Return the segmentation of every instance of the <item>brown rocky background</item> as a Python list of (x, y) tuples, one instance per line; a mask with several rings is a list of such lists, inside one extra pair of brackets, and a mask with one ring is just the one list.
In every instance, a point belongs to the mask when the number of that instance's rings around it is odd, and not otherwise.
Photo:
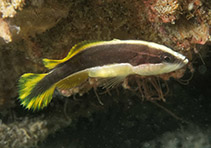
[[(70, 108), (67, 112), (63, 110), (65, 102), (63, 98), (57, 96), (59, 101), (51, 103), (50, 107), (39, 113), (33, 113), (22, 109), (17, 100), (17, 83), (18, 79), (23, 73), (28, 72), (38, 73), (47, 71), (42, 64), (42, 58), (60, 59), (65, 57), (71, 47), (78, 42), (86, 40), (110, 40), (115, 38), (120, 39), (137, 39), (156, 42), (170, 47), (176, 51), (182, 53), (188, 57), (193, 65), (197, 61), (203, 63), (192, 68), (195, 70), (199, 69), (202, 73), (210, 69), (204, 66), (210, 54), (210, 46), (211, 40), (210, 36), (211, 16), (211, 1), (207, 0), (76, 0), (24, 0), (0, 0), (0, 98), (0, 110), (1, 114), (0, 135), (0, 147), (31, 147), (36, 146), (38, 142), (44, 140), (47, 136), (56, 131), (71, 124), (71, 121), (80, 117), (89, 117), (93, 112), (97, 112), (106, 108), (111, 105), (113, 101), (118, 104), (120, 100), (106, 99), (111, 97), (108, 95), (103, 96), (106, 103), (104, 107), (98, 106), (95, 99), (86, 99), (94, 97), (85, 94), (84, 101), (72, 101), (66, 107)], [(124, 97), (122, 104), (126, 104), (127, 97)], [(114, 98), (118, 98), (116, 94), (114, 93)]]

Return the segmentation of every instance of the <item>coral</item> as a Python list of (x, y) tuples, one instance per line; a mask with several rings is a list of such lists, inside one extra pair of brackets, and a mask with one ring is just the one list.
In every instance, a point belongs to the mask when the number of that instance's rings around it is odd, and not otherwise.
[(49, 120), (51, 119), (43, 119), (42, 115), (41, 117), (30, 119), (32, 118), (22, 118), (21, 121), (16, 121), (12, 123), (8, 124), (1, 123), (0, 126), (0, 133), (1, 131), (0, 140), (0, 147), (3, 148), (26, 148), (34, 146), (36, 146), (38, 142), (43, 140), (53, 131), (57, 130), (62, 127), (70, 124), (70, 121), (66, 120), (67, 121), (58, 122), (59, 125), (54, 124), (50, 124), (53, 122)]
[[(28, 147), (28, 145), (32, 145), (36, 145), (37, 141), (36, 139), (43, 139), (44, 136), (42, 136), (47, 134), (47, 129), (44, 128), (45, 124), (46, 124), (45, 121), (41, 121), (37, 120), (31, 122), (31, 123), (27, 120), (29, 119), (26, 119), (22, 121), (24, 122), (19, 123), (15, 122), (11, 124), (5, 125), (7, 124), (1, 124), (0, 128), (1, 134), (0, 146), (3, 148), (4, 147), (18, 148), (19, 147)], [(27, 145), (25, 145), (26, 143)]]
[(148, 18), (150, 22), (154, 22), (158, 23), (161, 22), (166, 23), (170, 23), (168, 22), (174, 23), (175, 20), (178, 19), (179, 14), (175, 12), (178, 11), (179, 7), (179, 5), (178, 0), (149, 0), (151, 1), (147, 1), (143, 2), (145, 3), (148, 15)]
[[(6, 1), (2, 2), (2, 20), (0, 24), (1, 29), (3, 29), (1, 34), (0, 35), (4, 40), (7, 43), (11, 42), (12, 40), (17, 41), (21, 39), (26, 39), (30, 36), (33, 36), (41, 33), (52, 27), (58, 23), (60, 19), (67, 16), (68, 8), (62, 3), (55, 4), (55, 2), (50, 3), (52, 2), (50, 0), (48, 4), (43, 3), (43, 1), (27, 1), (27, 7), (23, 8), (24, 4), (25, 5), (24, 1), (12, 0), (14, 1), (8, 2)], [(16, 13), (15, 9), (22, 10), (17, 12)], [(0, 42), (0, 44), (5, 44), (3, 43)]]
[(8, 43), (12, 41), (12, 34), (11, 30), (17, 29), (16, 30), (18, 31), (16, 32), (17, 34), (19, 30), (20, 32), (20, 28), (18, 26), (14, 25), (11, 26), (9, 22), (7, 22), (9, 21), (4, 19), (7, 18), (13, 18), (16, 14), (17, 13), (16, 10), (22, 10), (25, 3), (25, 0), (11, 0), (13, 1), (7, 0), (0, 0), (0, 28), (1, 30), (0, 37), (2, 37), (6, 43)]
[(203, 45), (210, 40), (209, 26), (207, 23), (203, 24), (199, 24), (191, 22), (189, 22), (185, 20), (183, 20), (183, 23), (178, 24), (174, 25), (160, 26), (160, 33), (159, 35), (160, 37), (169, 36), (169, 39), (165, 40), (171, 42), (173, 42), (182, 52), (182, 50), (186, 50), (186, 51), (190, 50), (191, 46), (197, 44), (201, 44)]
[(14, 17), (17, 12), (15, 11), (18, 10), (22, 10), (23, 7), (25, 3), (25, 0), (1, 0), (0, 3), (0, 13), (2, 18), (13, 17)]
[[(203, 45), (210, 41), (210, 21), (211, 17), (210, 13), (211, 9), (209, 7), (210, 3), (207, 1), (196, 0), (174, 1), (164, 1), (154, 0), (146, 1), (145, 4), (146, 8), (145, 9), (147, 13), (147, 19), (149, 20), (152, 27), (151, 29), (160, 37), (160, 41), (165, 44), (169, 46), (174, 47), (174, 49), (179, 51), (183, 53), (189, 53), (187, 58), (191, 59), (190, 52), (195, 52), (194, 48), (196, 44), (201, 44)], [(152, 37), (156, 40), (156, 35)], [(157, 5), (159, 3), (162, 5)], [(162, 11), (167, 10), (169, 11)]]
[(169, 132), (165, 133), (160, 137), (152, 141), (146, 142), (143, 144), (143, 148), (177, 148), (181, 147), (190, 148), (200, 148), (204, 147), (207, 148), (211, 146), (210, 143), (211, 142), (209, 136), (210, 138), (211, 133), (211, 129), (208, 129), (205, 131), (196, 126), (193, 126), (193, 125), (188, 128), (184, 129), (185, 128), (182, 128), (175, 132)]
[(6, 43), (11, 42), (12, 41), (11, 37), (11, 33), (9, 28), (9, 24), (4, 20), (1, 18), (0, 19), (0, 28), (1, 32), (0, 33), (0, 37), (2, 37)]

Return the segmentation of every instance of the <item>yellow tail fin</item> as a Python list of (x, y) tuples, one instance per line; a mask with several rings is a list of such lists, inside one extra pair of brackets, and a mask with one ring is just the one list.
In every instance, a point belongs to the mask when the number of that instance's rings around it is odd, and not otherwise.
[(37, 110), (42, 109), (48, 105), (52, 99), (52, 96), (56, 87), (56, 84), (51, 85), (49, 88), (42, 88), (43, 85), (39, 85), (38, 83), (48, 74), (40, 74), (26, 73), (20, 77), (18, 84), (19, 92), (19, 100), (20, 100), (22, 105), (26, 108), (29, 109)]

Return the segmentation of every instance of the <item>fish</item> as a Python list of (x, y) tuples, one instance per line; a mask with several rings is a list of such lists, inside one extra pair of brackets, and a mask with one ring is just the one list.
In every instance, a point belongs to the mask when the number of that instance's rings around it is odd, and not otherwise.
[(130, 75), (153, 76), (171, 72), (181, 68), (188, 63), (188, 59), (183, 55), (171, 49), (166, 46), (151, 42), (139, 40), (121, 40), (116, 39), (108, 41), (84, 41), (73, 46), (65, 58), (59, 60), (55, 60), (44, 58), (43, 61), (44, 66), (49, 69), (48, 73), (39, 74), (33, 73), (26, 73), (22, 75), (18, 81), (18, 90), (19, 96), (18, 98), (23, 106), (27, 109), (40, 110), (47, 106), (51, 102), (55, 89), (70, 89), (79, 86), (89, 78), (101, 78), (111, 80), (112, 78), (112, 83), (121, 83), (126, 77)]

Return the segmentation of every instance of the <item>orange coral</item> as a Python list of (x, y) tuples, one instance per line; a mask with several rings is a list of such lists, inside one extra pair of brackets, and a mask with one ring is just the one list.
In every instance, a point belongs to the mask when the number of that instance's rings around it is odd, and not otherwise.
[(148, 14), (148, 18), (150, 22), (161, 22), (165, 23), (172, 22), (172, 24), (177, 17), (177, 16), (176, 12), (179, 6), (179, 4), (177, 0), (164, 0), (166, 1), (160, 0), (151, 0), (149, 1), (145, 1), (145, 3), (147, 10)]

